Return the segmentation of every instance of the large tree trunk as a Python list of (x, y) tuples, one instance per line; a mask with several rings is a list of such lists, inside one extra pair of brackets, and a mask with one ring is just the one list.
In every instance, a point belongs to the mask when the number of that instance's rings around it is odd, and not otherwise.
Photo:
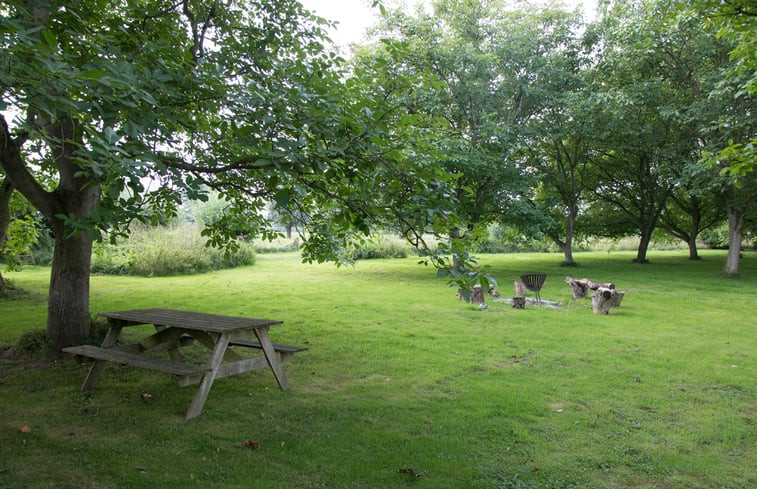
[(47, 336), (59, 349), (79, 343), (86, 339), (89, 333), (89, 279), (92, 245), (92, 236), (89, 231), (67, 225), (59, 216), (66, 216), (86, 225), (99, 201), (100, 193), (98, 184), (85, 174), (76, 162), (75, 153), (77, 147), (83, 146), (74, 121), (70, 119), (61, 119), (45, 126), (54, 140), (51, 151), (55, 156), (55, 163), (59, 173), (58, 187), (51, 192), (42, 187), (30, 172), (21, 152), (22, 138), (12, 136), (4, 119), (0, 117), (0, 164), (16, 190), (23, 195), (50, 221), (55, 238), (55, 243), (48, 302)]
[(732, 206), (728, 205), (727, 209), (729, 228), (729, 246), (724, 273), (728, 276), (734, 277), (739, 275), (739, 268), (741, 247), (741, 243), (743, 239), (743, 215), (736, 209)]
[(55, 248), (53, 258), (49, 291), (47, 325), (46, 329), (48, 338), (59, 348), (80, 344), (89, 334), (89, 291), (91, 256), (93, 239), (89, 232), (82, 232), (70, 237), (66, 237), (64, 226), (60, 223), (55, 229)]

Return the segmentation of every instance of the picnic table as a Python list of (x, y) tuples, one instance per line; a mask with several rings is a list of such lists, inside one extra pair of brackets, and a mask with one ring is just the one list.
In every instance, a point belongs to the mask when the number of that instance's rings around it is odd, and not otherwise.
[[(98, 381), (107, 362), (131, 365), (172, 374), (179, 386), (200, 384), (186, 415), (187, 420), (197, 417), (201, 412), (215, 379), (239, 374), (261, 368), (270, 367), (281, 390), (289, 390), (289, 384), (280, 363), (292, 358), (294, 354), (307, 348), (272, 343), (268, 333), (271, 326), (281, 324), (283, 321), (220, 315), (169, 309), (154, 308), (102, 313), (98, 315), (107, 318), (109, 327), (101, 346), (85, 345), (64, 348), (63, 351), (76, 356), (78, 360), (89, 360), (93, 362), (82, 385), (81, 390), (91, 390)], [(212, 351), (207, 365), (194, 365), (185, 361), (180, 348), (197, 342)], [(127, 344), (118, 344), (123, 328), (146, 324), (154, 325), (156, 332), (135, 343)], [(253, 348), (262, 350), (263, 355), (250, 358), (243, 357), (229, 347)], [(167, 352), (171, 360), (145, 355), (152, 352)], [(257, 341), (251, 340), (253, 334)]]

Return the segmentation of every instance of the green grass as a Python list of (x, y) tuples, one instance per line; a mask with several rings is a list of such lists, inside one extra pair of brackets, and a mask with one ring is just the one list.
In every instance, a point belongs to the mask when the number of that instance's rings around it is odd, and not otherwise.
[[(757, 487), (756, 410), (757, 253), (745, 252), (741, 280), (722, 279), (723, 252), (703, 252), (704, 260), (690, 263), (683, 251), (650, 253), (651, 265), (631, 264), (634, 253), (578, 253), (579, 268), (559, 268), (559, 254), (481, 255), (481, 261), (491, 265), (505, 297), (520, 273), (533, 270), (549, 273), (541, 297), (566, 302), (564, 309), (528, 308), (520, 311), (492, 301), (486, 311), (457, 301), (453, 290), (414, 259), (361, 261), (355, 269), (302, 265), (294, 254), (260, 255), (256, 266), (192, 276), (153, 278), (93, 276), (92, 312), (144, 307), (169, 307), (285, 320), (271, 332), (274, 341), (309, 347), (284, 366), (293, 389), (281, 393), (270, 372), (263, 370), (215, 382), (201, 417), (187, 423), (183, 419), (195, 389), (176, 387), (169, 376), (128, 367), (109, 365), (95, 391), (78, 391), (87, 370), (73, 363), (0, 362), (0, 488), (232, 487), (305, 488), (750, 488)], [(0, 343), (14, 343), (27, 331), (43, 328), (48, 269), (30, 267), (9, 277), (28, 294), (13, 301), (0, 301)], [(564, 275), (610, 281), (628, 292), (621, 307), (607, 316), (593, 315), (589, 301), (572, 303)], [(259, 451), (239, 446), (249, 439), (260, 443)], [(148, 403), (141, 399), (143, 389), (153, 394)], [(408, 467), (421, 476), (397, 472)]]

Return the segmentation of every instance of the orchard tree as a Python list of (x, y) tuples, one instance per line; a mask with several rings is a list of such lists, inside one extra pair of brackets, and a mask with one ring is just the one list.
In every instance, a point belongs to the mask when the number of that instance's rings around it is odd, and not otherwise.
[[(534, 81), (529, 89), (534, 95), (536, 109), (523, 126), (525, 141), (519, 152), (523, 157), (524, 179), (530, 177), (537, 181), (530, 198), (522, 200), (530, 205), (526, 209), (520, 202), (521, 227), (534, 228), (551, 239), (563, 253), (565, 266), (573, 266), (573, 243), (579, 218), (590, 183), (589, 166), (594, 140), (592, 119), (593, 115), (588, 102), (592, 89), (587, 75), (593, 54), (593, 35), (579, 36), (577, 32), (582, 25), (578, 15), (556, 10), (551, 12), (553, 32), (542, 40), (545, 44), (540, 62), (531, 75)], [(512, 215), (504, 214), (503, 219), (512, 219)]]
[[(617, 136), (615, 145), (607, 139), (608, 155), (616, 156), (635, 145), (634, 155), (644, 154), (652, 165), (647, 165), (655, 177), (646, 181), (653, 186), (664, 182), (654, 201), (660, 204), (662, 195), (676, 196), (679, 204), (688, 199), (688, 205), (677, 205), (678, 211), (690, 209), (692, 224), (687, 234), (695, 236), (698, 207), (703, 189), (719, 187), (719, 192), (724, 198), (731, 223), (732, 245), (726, 268), (731, 269), (732, 256), (738, 256), (743, 218), (753, 198), (746, 189), (741, 189), (722, 172), (711, 171), (703, 179), (709, 183), (704, 188), (699, 182), (706, 170), (702, 160), (704, 152), (714, 153), (734, 140), (746, 141), (755, 134), (754, 97), (742, 97), (746, 74), (735, 72), (727, 54), (732, 46), (705, 26), (697, 12), (692, 10), (689, 2), (648, 0), (641, 2), (612, 1), (602, 23), (604, 50), (598, 78), (605, 88), (601, 93), (600, 111), (614, 110), (615, 115), (609, 118), (610, 135)], [(653, 194), (649, 192), (644, 205), (652, 206)], [(646, 232), (640, 227), (643, 247)], [(610, 170), (603, 165), (599, 168), (606, 175)], [(644, 219), (649, 228), (653, 225), (651, 219)], [(640, 172), (637, 184), (644, 181)], [(649, 217), (659, 214), (650, 212)]]
[(747, 229), (753, 223), (757, 205), (757, 185), (755, 185), (754, 172), (757, 165), (757, 123), (754, 115), (757, 109), (757, 8), (752, 0), (730, 0), (719, 2), (696, 0), (693, 4), (695, 11), (718, 38), (729, 42), (729, 63), (721, 72), (714, 93), (729, 103), (728, 108), (710, 129), (705, 163), (715, 168), (724, 179), (722, 192), (725, 198), (729, 228), (729, 249), (724, 271), (727, 276), (738, 276), (741, 246)]
[[(434, 206), (450, 199), (443, 176), (429, 169), (416, 168), (390, 150), (397, 143), (388, 125), (393, 108), (385, 100), (372, 98), (363, 80), (344, 71), (342, 60), (325, 48), (324, 21), (314, 18), (295, 0), (190, 0), (142, 2), (111, 0), (12, 0), (2, 5), (0, 64), (0, 166), (10, 183), (49, 220), (55, 241), (48, 306), (47, 335), (59, 347), (78, 343), (89, 334), (89, 273), (93, 240), (103, 231), (123, 234), (132, 220), (151, 221), (175, 213), (183, 198), (204, 199), (209, 191), (217, 192), (230, 202), (226, 214), (204, 231), (211, 244), (233, 246), (236, 231), (269, 238), (275, 234), (262, 211), (268, 201), (308, 217), (309, 232), (303, 250), (305, 260), (338, 260), (346, 243), (370, 233), (389, 213), (413, 224), (445, 218)], [(383, 201), (379, 183), (392, 175), (405, 177), (415, 191), (429, 186), (419, 183), (427, 177), (438, 188), (429, 203), (421, 192), (411, 201)]]
[(555, 91), (568, 90), (577, 55), (572, 45), (577, 19), (561, 10), (553, 8), (540, 9), (524, 6), (512, 11), (505, 2), (494, 0), (440, 0), (433, 3), (433, 15), (419, 9), (413, 16), (399, 10), (389, 12), (378, 27), (378, 35), (407, 45), (407, 56), (401, 59), (396, 71), (415, 73), (418, 77), (429, 74), (441, 82), (431, 89), (412, 89), (405, 100), (411, 114), (427, 113), (434, 122), (429, 128), (436, 140), (438, 160), (429, 164), (440, 165), (456, 179), (461, 227), (448, 230), (451, 236), (475, 237), (493, 221), (513, 221), (531, 212), (522, 205), (522, 197), (529, 193), (532, 180), (523, 174), (525, 170), (519, 148), (534, 141), (526, 138), (525, 124), (547, 105), (557, 107)]

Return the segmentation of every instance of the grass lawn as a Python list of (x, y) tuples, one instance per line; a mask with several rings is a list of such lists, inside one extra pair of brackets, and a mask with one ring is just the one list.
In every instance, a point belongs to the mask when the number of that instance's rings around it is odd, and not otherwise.
[[(308, 346), (284, 367), (293, 389), (282, 393), (267, 369), (216, 381), (200, 418), (183, 421), (196, 387), (178, 388), (168, 375), (109, 364), (95, 391), (79, 392), (87, 368), (71, 362), (0, 362), (0, 488), (153, 488), (157, 487), (376, 488), (757, 488), (757, 253), (744, 252), (741, 280), (721, 279), (724, 252), (703, 252), (704, 261), (690, 262), (683, 251), (650, 253), (651, 265), (632, 264), (633, 253), (577, 253), (578, 268), (559, 268), (561, 256), (550, 254), (481, 255), (481, 261), (492, 266), (504, 296), (512, 295), (512, 283), (522, 272), (541, 271), (549, 274), (541, 298), (565, 302), (563, 309), (534, 308), (516, 310), (503, 303), (490, 302), (487, 311), (459, 302), (447, 284), (413, 259), (362, 261), (354, 268), (301, 264), (295, 254), (259, 255), (255, 266), (194, 276), (160, 278), (92, 277), (91, 307), (94, 312), (147, 307), (168, 307), (284, 320), (270, 331), (275, 342)], [(24, 272), (5, 275), (28, 294), (14, 301), (0, 301), (0, 343), (15, 343), (23, 333), (44, 327), (49, 268), (28, 267)], [(628, 292), (620, 308), (605, 316), (592, 314), (589, 300), (573, 303), (564, 276), (612, 282)], [(246, 441), (256, 441), (260, 449), (245, 446)]]

